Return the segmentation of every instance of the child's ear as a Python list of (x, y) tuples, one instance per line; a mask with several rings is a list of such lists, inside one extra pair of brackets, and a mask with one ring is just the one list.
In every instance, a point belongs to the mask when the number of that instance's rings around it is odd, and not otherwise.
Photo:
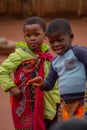
[(44, 38), (46, 41), (47, 37), (45, 32)]
[(45, 36), (47, 36), (47, 33), (45, 33)]
[(74, 34), (72, 32), (70, 35), (71, 40), (72, 39), (74, 38)]
[(45, 32), (44, 39), (48, 44), (49, 40), (48, 42), (48, 38), (46, 34)]
[(25, 39), (25, 35), (24, 33), (24, 37)]

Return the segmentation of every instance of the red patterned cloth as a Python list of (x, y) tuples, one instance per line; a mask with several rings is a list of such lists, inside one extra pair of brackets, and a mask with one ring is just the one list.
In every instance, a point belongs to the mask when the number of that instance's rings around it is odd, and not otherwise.
[(22, 99), (18, 99), (12, 95), (11, 97), (12, 101), (11, 103), (12, 105), (12, 111), (13, 119), (15, 127), (15, 129), (19, 129), (21, 130), (25, 129), (32, 130), (45, 130), (44, 119), (44, 92), (43, 92), (38, 88), (40, 87), (34, 88), (36, 87), (32, 86), (33, 85), (27, 86), (27, 81), (31, 78), (36, 77), (36, 71), (34, 71), (35, 67), (35, 66), (37, 63), (38, 59), (41, 59), (40, 65), (38, 71), (38, 76), (41, 76), (44, 80), (44, 64), (43, 64), (46, 59), (51, 60), (52, 60), (52, 56), (48, 54), (40, 52), (37, 52), (39, 56), (37, 57), (39, 58), (35, 58), (28, 60), (27, 60), (21, 63), (21, 64), (16, 71), (14, 75), (15, 75), (14, 81), (15, 83), (23, 93), (23, 97)]

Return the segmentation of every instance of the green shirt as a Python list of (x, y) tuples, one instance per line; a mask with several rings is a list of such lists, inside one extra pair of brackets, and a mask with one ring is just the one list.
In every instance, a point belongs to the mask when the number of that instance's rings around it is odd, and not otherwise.
[[(1, 86), (4, 91), (9, 91), (9, 89), (16, 86), (14, 82), (14, 80), (13, 80), (11, 75), (24, 60), (26, 60), (36, 57), (36, 54), (28, 47), (26, 43), (22, 42), (18, 42), (16, 46), (17, 46), (15, 50), (15, 52), (14, 52), (8, 56), (8, 57), (0, 66), (0, 82)], [(59, 94), (58, 87), (56, 84), (55, 86), (51, 91), (45, 92), (44, 93), (44, 100), (45, 106), (44, 117), (51, 120), (53, 119), (56, 113), (56, 104), (60, 102), (60, 98)], [(44, 77), (46, 78), (47, 75), (49, 71), (50, 62), (46, 60), (44, 63)], [(48, 45), (44, 44), (42, 44), (42, 52), (44, 52), (48, 50), (49, 49)]]

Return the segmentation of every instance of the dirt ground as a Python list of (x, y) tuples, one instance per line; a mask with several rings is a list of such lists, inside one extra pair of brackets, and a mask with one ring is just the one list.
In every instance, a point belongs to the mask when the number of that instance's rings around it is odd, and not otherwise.
[[(0, 19), (0, 37), (4, 37), (8, 39), (9, 40), (16, 41), (25, 40), (23, 39), (22, 28), (24, 20), (10, 19)], [(3, 91), (0, 87), (0, 130), (14, 130), (14, 128), (11, 115), (11, 110), (9, 100), (9, 94), (4, 92)], [(77, 44), (79, 45), (86, 46), (87, 48), (87, 18), (82, 18), (84, 19), (69, 19), (72, 29), (73, 33), (74, 33), (74, 37), (73, 44)], [(0, 55), (0, 63), (5, 59), (7, 58), (7, 54), (6, 56), (4, 55)], [(48, 25), (50, 20), (46, 20)]]

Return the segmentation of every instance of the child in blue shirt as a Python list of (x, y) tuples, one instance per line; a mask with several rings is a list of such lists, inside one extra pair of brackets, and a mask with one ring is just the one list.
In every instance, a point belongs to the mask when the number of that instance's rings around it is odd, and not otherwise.
[[(54, 20), (48, 25), (47, 33), (46, 34), (48, 38), (50, 45), (52, 49), (57, 55), (53, 60), (50, 67), (50, 71), (45, 81), (43, 81), (41, 77), (37, 77), (34, 79), (29, 81), (29, 85), (31, 83), (36, 86), (40, 86), (41, 90), (43, 90), (48, 91), (52, 89), (57, 79), (59, 84), (58, 83), (61, 99), (62, 99), (60, 107), (58, 110), (58, 119), (61, 120), (66, 120), (74, 116), (78, 118), (83, 118), (83, 109), (84, 94), (86, 87), (87, 69), (87, 48), (79, 46), (72, 46), (72, 43), (74, 36), (72, 32), (72, 30), (68, 21), (64, 19), (60, 18), (58, 18)], [(87, 113), (84, 112), (84, 114), (87, 114)], [(60, 114), (60, 110), (62, 111)]]

